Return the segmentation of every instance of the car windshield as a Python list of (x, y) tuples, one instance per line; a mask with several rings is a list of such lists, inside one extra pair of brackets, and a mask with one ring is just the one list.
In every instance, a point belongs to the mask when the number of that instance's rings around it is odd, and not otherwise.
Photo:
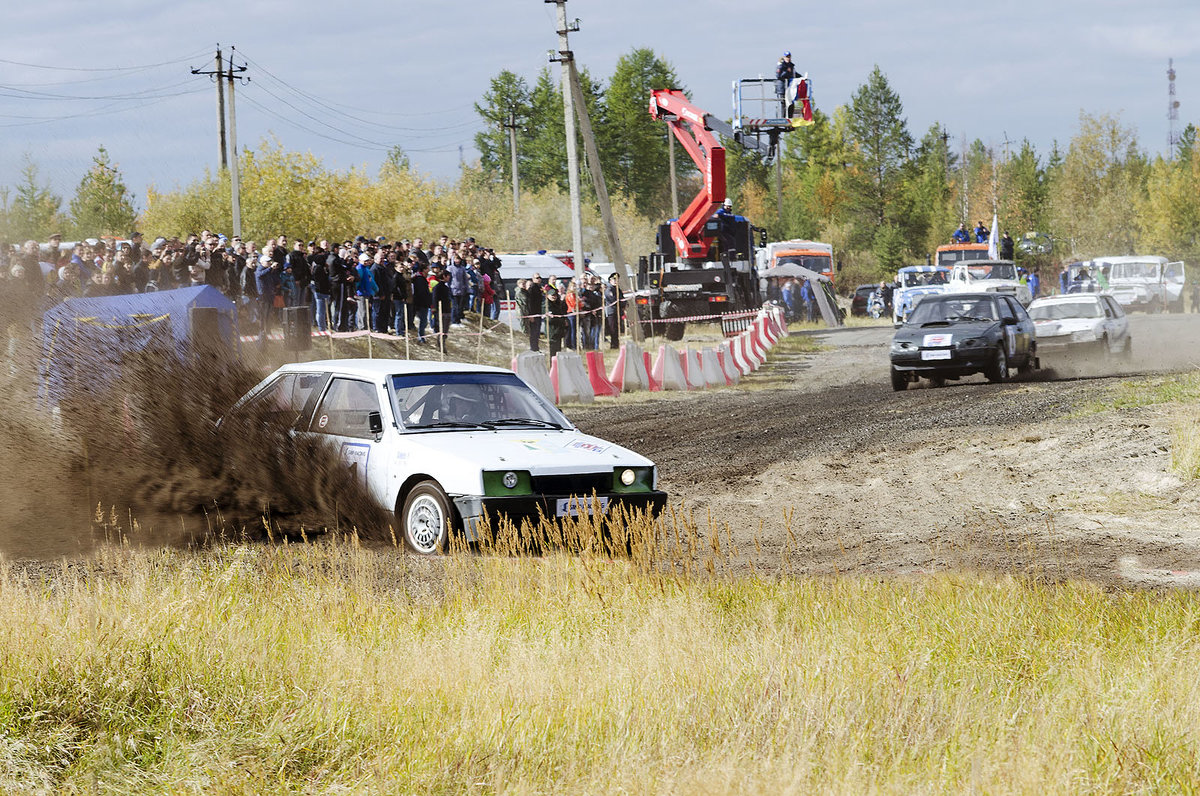
[(777, 258), (776, 265), (794, 264), (818, 273), (832, 273), (831, 258), (827, 256), (817, 255), (784, 255)]
[(1123, 278), (1158, 279), (1159, 262), (1126, 262), (1112, 264), (1111, 274), (1113, 278)]
[(909, 323), (916, 325), (962, 321), (995, 321), (998, 317), (992, 299), (983, 297), (975, 298), (944, 298), (942, 295), (928, 297), (916, 305), (909, 318)]
[(946, 285), (946, 271), (936, 271), (934, 272), (906, 272), (900, 274), (902, 286), (906, 288), (934, 285)]
[(477, 372), (398, 375), (392, 377), (396, 406), (396, 415), (405, 429), (504, 428), (570, 428), (570, 423), (557, 409), (512, 373)]
[(1098, 302), (1053, 302), (1029, 307), (1028, 313), (1033, 320), (1060, 320), (1076, 318), (1098, 318), (1103, 317), (1103, 312)]
[(947, 251), (938, 251), (937, 254), (936, 264), (940, 266), (953, 266), (956, 262), (975, 260), (983, 260), (988, 258), (988, 252), (986, 247), (979, 249), (953, 250)]
[(967, 267), (972, 279), (983, 280), (987, 279), (996, 280), (1002, 279), (1007, 280), (1016, 280), (1017, 276), (1015, 266), (1008, 263), (997, 263), (988, 265), (972, 265)]

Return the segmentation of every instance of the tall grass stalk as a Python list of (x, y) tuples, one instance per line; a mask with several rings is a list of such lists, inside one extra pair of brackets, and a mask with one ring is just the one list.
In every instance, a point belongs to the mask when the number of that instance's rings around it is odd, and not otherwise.
[(391, 548), (366, 549), (352, 536), (307, 543), (225, 544), (203, 552), (143, 551), (123, 544), (49, 571), (4, 565), (0, 582), (0, 790), (151, 792), (803, 792), (1181, 792), (1200, 783), (1200, 603), (1192, 593), (1112, 593), (1091, 585), (957, 574), (914, 579), (731, 577), (726, 538), (717, 552), (693, 519), (678, 511), (657, 524), (633, 516), (602, 539), (586, 519), (541, 532), (536, 557), (512, 528), (498, 528), (484, 549), (419, 560)]

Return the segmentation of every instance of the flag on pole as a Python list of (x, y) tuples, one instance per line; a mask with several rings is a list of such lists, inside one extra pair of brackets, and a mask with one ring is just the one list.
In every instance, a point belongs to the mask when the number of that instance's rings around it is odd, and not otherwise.
[(988, 238), (988, 259), (993, 260), (998, 259), (998, 250), (997, 243), (998, 231), (997, 233), (998, 221), (997, 214), (994, 212), (992, 226)]

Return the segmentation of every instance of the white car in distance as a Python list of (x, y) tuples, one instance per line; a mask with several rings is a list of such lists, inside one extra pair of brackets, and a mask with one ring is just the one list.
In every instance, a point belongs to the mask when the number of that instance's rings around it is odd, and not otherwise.
[(1127, 357), (1132, 356), (1132, 340), (1129, 330), (1128, 318), (1117, 301), (1111, 295), (1091, 293), (1076, 293), (1038, 298), (1031, 303), (1028, 312), (1036, 327), (1039, 354), (1048, 358), (1055, 354), (1088, 355), (1098, 354), (1104, 356), (1119, 355)]
[(1032, 300), (1031, 292), (1027, 284), (1021, 282), (1015, 264), (1006, 260), (976, 260), (959, 262), (953, 266), (946, 291), (952, 293), (967, 293), (978, 292), (1001, 293), (1011, 295), (1019, 301), (1022, 306), (1028, 307)]
[(335, 447), (342, 462), (355, 469), (371, 496), (394, 515), (407, 548), (425, 556), (445, 550), (450, 530), (461, 532), (467, 541), (476, 541), (483, 518), (507, 517), (519, 527), (522, 519), (559, 518), (594, 511), (610, 512), (619, 506), (660, 512), (668, 496), (657, 488), (657, 471), (652, 461), (620, 446), (581, 432), (552, 404), (509, 370), (462, 363), (375, 359), (345, 359), (283, 365), (246, 394), (231, 411), (265, 401), (270, 414), (284, 419), (292, 433), (322, 435)]

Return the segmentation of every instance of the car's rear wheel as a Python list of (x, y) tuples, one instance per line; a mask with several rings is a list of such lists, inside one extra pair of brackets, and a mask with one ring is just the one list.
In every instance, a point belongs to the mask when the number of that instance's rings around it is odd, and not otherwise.
[(945, 378), (941, 376), (934, 376), (929, 379), (930, 387), (937, 388), (941, 388), (945, 386)]
[(994, 383), (1001, 383), (1007, 381), (1009, 377), (1009, 372), (1008, 359), (1003, 346), (999, 346), (996, 350), (995, 358), (991, 367), (986, 374), (988, 381)]
[(906, 391), (909, 382), (906, 374), (897, 370), (893, 367), (891, 370), (891, 383), (893, 391)]
[(404, 543), (411, 551), (420, 555), (433, 555), (444, 551), (453, 519), (453, 510), (446, 494), (435, 481), (428, 480), (419, 483), (411, 490), (405, 500), (401, 513)]

